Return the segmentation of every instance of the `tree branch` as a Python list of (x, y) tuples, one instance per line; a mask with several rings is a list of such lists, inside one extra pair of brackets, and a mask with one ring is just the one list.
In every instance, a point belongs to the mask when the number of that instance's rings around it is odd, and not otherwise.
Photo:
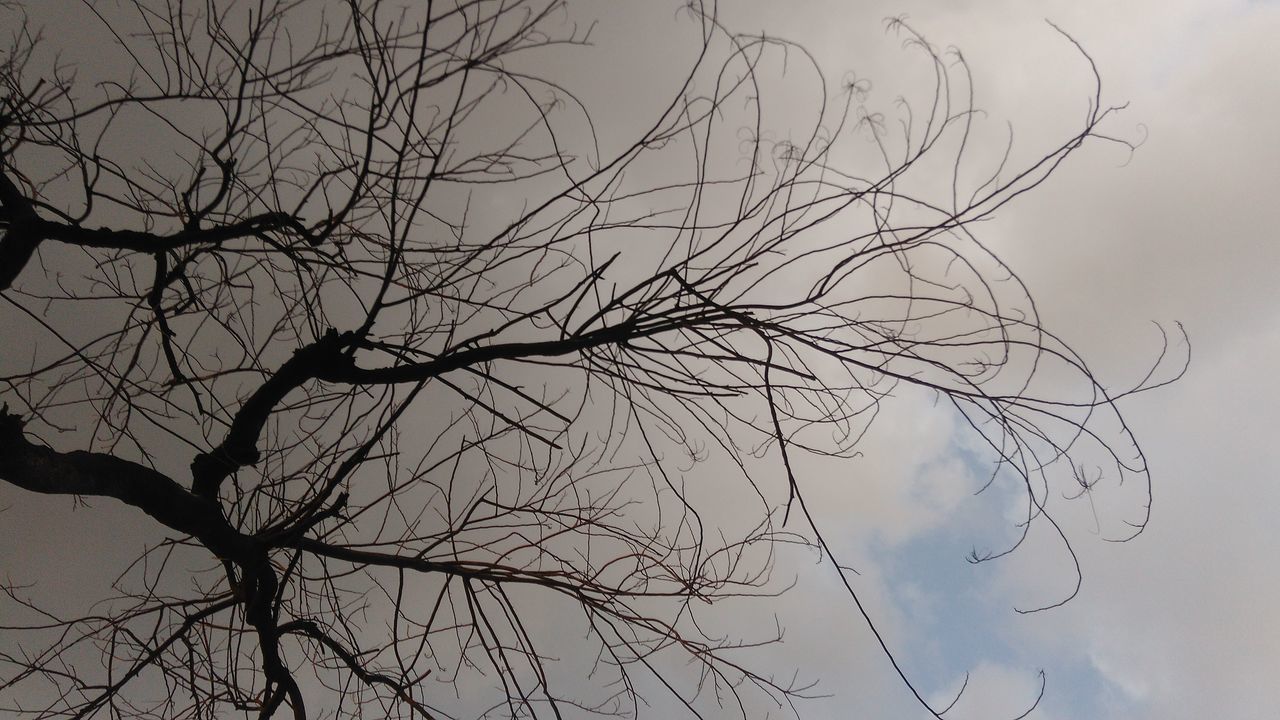
[(149, 467), (110, 455), (81, 451), (63, 453), (31, 442), (25, 435), (23, 418), (9, 412), (7, 405), (0, 408), (0, 478), (18, 487), (43, 494), (110, 497), (140, 509), (168, 528), (194, 537), (219, 556), (239, 562), (247, 558), (253, 549), (251, 539), (237, 532), (223, 517), (217, 507), (190, 493), (169, 477)]
[(324, 237), (311, 232), (295, 217), (287, 213), (272, 212), (255, 215), (233, 223), (204, 228), (195, 227), (168, 234), (106, 228), (91, 228), (43, 219), (36, 214), (31, 203), (5, 174), (0, 173), (0, 204), (7, 227), (5, 234), (0, 240), (0, 290), (9, 289), (41, 242), (51, 240), (84, 247), (125, 250), (154, 254), (178, 249), (189, 245), (210, 244), (215, 245), (242, 238), (258, 236), (271, 232), (290, 231), (302, 237), (312, 246), (318, 245)]
[(290, 392), (312, 379), (333, 374), (350, 361), (343, 362), (342, 350), (352, 341), (352, 335), (331, 330), (315, 342), (300, 349), (241, 405), (224, 440), (213, 450), (197, 455), (191, 465), (193, 478), (192, 489), (196, 496), (208, 499), (216, 498), (221, 482), (244, 466), (257, 464), (261, 456), (257, 446), (263, 427), (276, 406)]

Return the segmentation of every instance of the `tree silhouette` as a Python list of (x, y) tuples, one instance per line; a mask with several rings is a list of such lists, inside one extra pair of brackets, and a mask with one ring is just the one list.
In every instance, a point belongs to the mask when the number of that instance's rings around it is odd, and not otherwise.
[[(1158, 368), (1127, 392), (1106, 391), (1079, 356), (1041, 324), (1027, 287), (973, 235), (975, 225), (1046, 179), (1067, 156), (1091, 141), (1120, 142), (1100, 130), (1115, 110), (1093, 94), (1077, 131), (1027, 164), (965, 155), (977, 115), (963, 58), (937, 51), (901, 21), (889, 26), (936, 79), (924, 102), (883, 115), (871, 108), (867, 81), (848, 77), (834, 94), (804, 49), (774, 37), (733, 35), (701, 1), (684, 7), (672, 30), (701, 41), (664, 107), (630, 107), (627, 87), (612, 92), (618, 107), (592, 107), (555, 67), (592, 40), (559, 0), (262, 0), (86, 2), (71, 18), (107, 40), (91, 49), (40, 27), (67, 21), (32, 3), (0, 6), (9, 41), (0, 70), (0, 282), (4, 331), (0, 480), (23, 491), (120, 501), (92, 506), (153, 528), (155, 541), (83, 617), (55, 617), (22, 588), (7, 584), (0, 698), (15, 717), (395, 717), (631, 715), (658, 693), (686, 710), (756, 716), (760, 702), (789, 708), (811, 685), (741, 660), (741, 649), (779, 639), (781, 630), (723, 635), (706, 623), (732, 598), (778, 595), (788, 583), (774, 575), (792, 546), (812, 549), (842, 580), (855, 616), (863, 607), (804, 499), (815, 458), (851, 458), (880, 406), (900, 387), (923, 387), (966, 420), (994, 457), (994, 472), (1021, 478), (1027, 522), (1058, 527), (1048, 509), (1052, 488), (1073, 488), (1090, 502), (1107, 483), (1148, 480), (1144, 460), (1113, 402), (1179, 373)], [(1113, 537), (1139, 533), (1149, 505), (1140, 503)], [(644, 127), (625, 139), (616, 127), (639, 117)], [(572, 632), (547, 632), (545, 616)]]

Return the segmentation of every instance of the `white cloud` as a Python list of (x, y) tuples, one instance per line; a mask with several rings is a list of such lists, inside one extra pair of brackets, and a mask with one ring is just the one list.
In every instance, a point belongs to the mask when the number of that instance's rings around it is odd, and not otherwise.
[[(1111, 718), (1270, 717), (1280, 702), (1280, 688), (1271, 677), (1280, 665), (1280, 624), (1273, 611), (1280, 594), (1280, 568), (1271, 557), (1280, 540), (1272, 514), (1280, 504), (1277, 443), (1280, 352), (1280, 243), (1275, 241), (1280, 223), (1280, 143), (1274, 139), (1280, 92), (1272, 74), (1280, 64), (1280, 9), (1274, 4), (1190, 2), (908, 3), (881, 4), (886, 15), (906, 11), (931, 40), (960, 45), (974, 65), (980, 101), (998, 122), (1013, 115), (1021, 146), (1030, 148), (1070, 106), (1082, 79), (1069, 51), (1039, 21), (1047, 15), (1074, 34), (1097, 60), (1112, 101), (1133, 101), (1116, 128), (1136, 135), (1138, 122), (1149, 126), (1149, 138), (1125, 168), (1123, 151), (1089, 151), (983, 231), (1030, 284), (1048, 321), (1089, 357), (1105, 378), (1135, 380), (1159, 343), (1148, 321), (1182, 320), (1193, 337), (1194, 359), (1189, 375), (1178, 384), (1127, 403), (1129, 422), (1144, 444), (1156, 477), (1150, 530), (1127, 546), (1100, 542), (1087, 533), (1090, 520), (1067, 513), (1086, 574), (1082, 595), (1062, 610), (1009, 620), (996, 630), (1027, 645), (1020, 659), (1050, 667), (1050, 693), (1072, 693), (1054, 683), (1053, 665), (1085, 664), (1115, 692)], [(774, 17), (760, 23), (790, 23), (798, 39), (816, 38), (825, 59), (868, 70), (883, 89), (892, 84), (896, 50), (876, 38), (880, 27), (822, 20), (836, 5), (808, 5), (789, 19)], [(995, 589), (1013, 602), (1057, 592), (1066, 580), (1056, 557), (1031, 547), (1000, 566), (1004, 577)], [(853, 505), (898, 544), (939, 527), (927, 506), (902, 508), (910, 493), (895, 495), (878, 487)], [(1002, 702), (989, 717), (1005, 717), (1026, 680), (1024, 667), (982, 665), (973, 680)], [(939, 487), (924, 465), (908, 460), (913, 477), (893, 487)], [(890, 456), (902, 450), (887, 431), (867, 445)], [(930, 607), (927, 591), (900, 595), (904, 610)]]
[[(946, 715), (947, 720), (989, 720), (993, 718), (1012, 718), (1024, 713), (1036, 703), (1041, 691), (1041, 679), (1037, 672), (1014, 668), (995, 663), (985, 662), (970, 671), (967, 678), (957, 678), (946, 690), (929, 699), (932, 706), (939, 709), (946, 708), (954, 699), (955, 705)], [(1036, 720), (1054, 720), (1042, 706), (1036, 709), (1030, 717)]]

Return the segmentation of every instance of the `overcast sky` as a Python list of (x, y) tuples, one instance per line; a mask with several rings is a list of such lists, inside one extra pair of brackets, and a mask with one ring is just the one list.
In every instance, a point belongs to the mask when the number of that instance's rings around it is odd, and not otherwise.
[[(1060, 587), (1061, 565), (1027, 552), (991, 572), (964, 564), (965, 536), (982, 511), (966, 498), (942, 499), (955, 512), (924, 512), (911, 489), (937, 489), (937, 472), (955, 472), (963, 443), (943, 438), (952, 429), (900, 421), (893, 441), (886, 425), (871, 441), (919, 448), (910, 433), (932, 438), (933, 457), (916, 461), (899, 501), (915, 510), (913, 523), (870, 530), (876, 573), (864, 573), (863, 583), (885, 582), (883, 593), (910, 667), (939, 698), (971, 670), (970, 694), (950, 717), (1007, 717), (1036, 692), (1038, 667), (1049, 679), (1039, 718), (1265, 718), (1280, 705), (1280, 618), (1280, 575), (1275, 510), (1280, 504), (1274, 431), (1280, 426), (1276, 372), (1280, 355), (1280, 202), (1280, 142), (1274, 134), (1280, 109), (1280, 4), (1223, 0), (1008, 2), (813, 2), (725, 7), (744, 29), (753, 24), (801, 41), (828, 67), (853, 67), (890, 93), (898, 50), (874, 20), (903, 13), (932, 43), (960, 47), (974, 70), (978, 106), (1015, 125), (1019, 144), (1033, 145), (1082, 113), (1088, 70), (1044, 21), (1048, 17), (1078, 40), (1096, 61), (1104, 79), (1104, 101), (1130, 104), (1112, 129), (1146, 141), (1131, 157), (1117, 149), (1095, 148), (1075, 156), (1048, 184), (1003, 212), (981, 232), (1032, 287), (1047, 324), (1084, 353), (1106, 381), (1131, 382), (1160, 340), (1152, 322), (1182, 321), (1192, 339), (1193, 361), (1187, 377), (1171, 387), (1132, 399), (1124, 406), (1155, 473), (1153, 519), (1145, 534), (1123, 546), (1084, 538), (1078, 544), (1086, 579), (1080, 595), (1063, 609), (1020, 617), (1011, 608)], [(848, 703), (876, 707), (858, 680), (836, 686), (829, 716), (840, 718)]]
[[(949, 696), (970, 672), (969, 692), (948, 718), (1013, 717), (1035, 698), (1041, 667), (1047, 676), (1046, 698), (1032, 719), (1272, 718), (1280, 704), (1280, 568), (1274, 511), (1280, 504), (1276, 474), (1280, 352), (1280, 201), (1280, 143), (1275, 134), (1280, 108), (1280, 3), (1224, 0), (897, 1), (810, 0), (792, 3), (724, 1), (723, 21), (737, 31), (764, 30), (806, 45), (834, 81), (847, 69), (872, 80), (886, 105), (913, 77), (897, 40), (884, 31), (883, 17), (903, 15), (933, 43), (961, 47), (973, 70), (978, 104), (998, 127), (1013, 123), (1019, 148), (1041, 148), (1078, 124), (1090, 93), (1088, 67), (1046, 18), (1070, 34), (1093, 56), (1104, 79), (1104, 101), (1130, 104), (1110, 129), (1143, 143), (1135, 153), (1100, 145), (1076, 155), (1046, 185), (1003, 210), (981, 235), (1031, 286), (1046, 324), (1083, 353), (1104, 381), (1119, 387), (1139, 379), (1161, 343), (1153, 322), (1182, 322), (1193, 341), (1192, 369), (1175, 385), (1128, 400), (1123, 407), (1154, 472), (1153, 516), (1146, 533), (1124, 545), (1091, 536), (1088, 517), (1074, 518), (1085, 582), (1079, 596), (1063, 608), (1023, 617), (1012, 609), (1057, 598), (1070, 578), (1059, 560), (1033, 547), (1005, 562), (974, 567), (964, 560), (976, 537), (1009, 529), (999, 494), (975, 499), (966, 490), (984, 473), (956, 421), (908, 394), (882, 417), (868, 441), (856, 491), (822, 504), (836, 544), (862, 573), (855, 581), (911, 677), (931, 699)], [(829, 696), (804, 709), (809, 717), (920, 716), (823, 569), (799, 569), (802, 590), (778, 606), (788, 632), (777, 659), (801, 665)], [(8, 557), (6, 570), (21, 579), (84, 549), (70, 542)], [(7, 543), (30, 542), (44, 513), (5, 513)], [(600, 38), (630, 38), (629, 58), (655, 51), (635, 25), (609, 28), (606, 12)], [(84, 514), (80, 528), (88, 536), (101, 521)], [(54, 508), (54, 501), (23, 499), (38, 508)], [(56, 594), (59, 577), (41, 580)], [(665, 11), (646, 22), (673, 21)]]

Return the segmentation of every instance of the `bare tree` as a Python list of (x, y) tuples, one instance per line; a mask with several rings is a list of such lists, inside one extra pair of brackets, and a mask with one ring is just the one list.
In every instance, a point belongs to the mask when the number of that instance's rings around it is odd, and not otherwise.
[[(848, 457), (894, 388), (920, 386), (967, 419), (1003, 474), (1021, 478), (1028, 527), (1054, 524), (1051, 497), (1092, 495), (1100, 481), (1148, 480), (1144, 461), (1113, 402), (1180, 372), (1155, 370), (1128, 392), (1106, 391), (1079, 356), (1041, 324), (1027, 287), (971, 233), (975, 224), (1044, 181), (1067, 156), (1091, 141), (1119, 142), (1099, 129), (1116, 110), (1093, 93), (1076, 132), (1028, 163), (965, 155), (975, 117), (967, 66), (897, 21), (889, 25), (936, 80), (920, 103), (884, 116), (868, 105), (868, 82), (849, 76), (834, 94), (804, 49), (773, 37), (733, 35), (701, 1), (685, 6), (672, 28), (700, 41), (665, 107), (630, 107), (625, 89), (596, 111), (560, 70), (593, 35), (557, 0), (87, 1), (70, 9), (8, 2), (0, 10), (8, 44), (0, 68), (0, 280), (3, 332), (0, 480), (24, 491), (120, 501), (92, 506), (154, 528), (155, 543), (83, 617), (46, 613), (25, 589), (7, 585), (0, 699), (14, 717), (392, 717), (636, 715), (646, 693), (662, 693), (689, 712), (756, 716), (762, 702), (788, 708), (811, 687), (786, 668), (758, 668), (740, 650), (779, 638), (751, 627), (727, 637), (706, 624), (729, 597), (774, 596), (788, 586), (775, 572), (794, 546), (816, 552), (843, 581), (855, 616), (860, 601), (805, 501), (815, 459)], [(47, 25), (72, 21), (107, 40), (88, 49)], [(1140, 532), (1149, 504), (1139, 501), (1115, 538)], [(567, 641), (547, 632), (544, 614), (575, 630)], [(613, 126), (638, 117), (645, 125), (628, 139)]]

